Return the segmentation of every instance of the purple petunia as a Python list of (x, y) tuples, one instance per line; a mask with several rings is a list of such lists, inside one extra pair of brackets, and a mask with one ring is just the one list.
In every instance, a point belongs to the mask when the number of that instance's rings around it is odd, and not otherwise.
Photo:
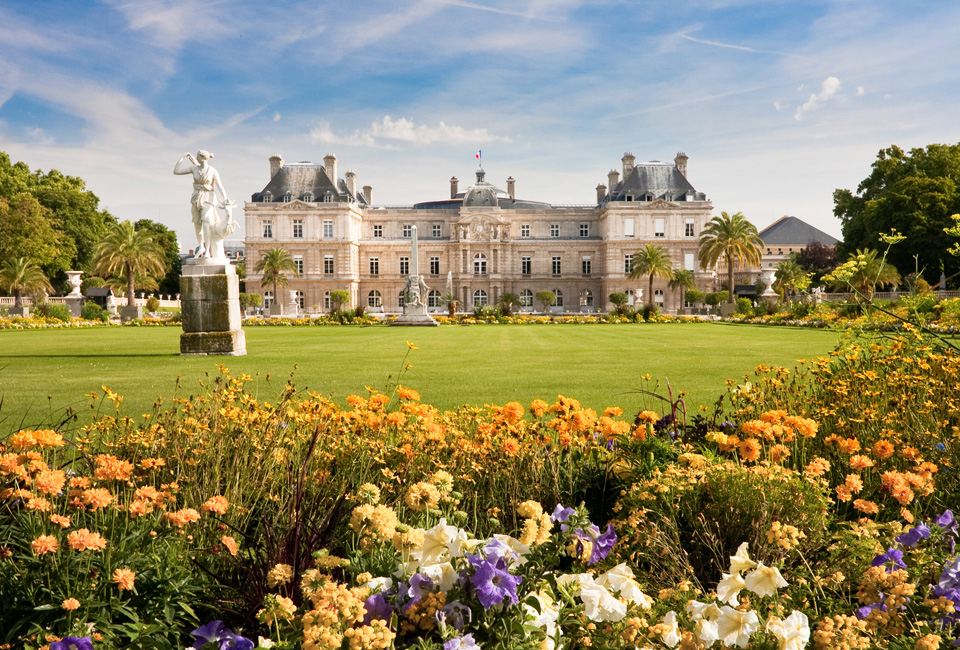
[(888, 553), (876, 556), (872, 562), (872, 566), (881, 566), (889, 563), (892, 565), (887, 568), (887, 573), (893, 573), (896, 568), (906, 569), (907, 565), (902, 560), (903, 555), (902, 551), (888, 547)]
[(452, 601), (443, 607), (436, 615), (438, 619), (462, 632), (466, 624), (472, 622), (472, 611), (469, 606), (459, 601)]
[(942, 529), (955, 535), (957, 534), (958, 527), (958, 523), (952, 511), (948, 509), (944, 513), (933, 520), (933, 523)]
[(857, 618), (861, 620), (866, 619), (872, 611), (877, 610), (885, 612), (888, 610), (885, 604), (877, 603), (872, 604), (868, 605), (858, 608), (856, 612)]
[(557, 504), (551, 516), (551, 521), (554, 523), (561, 522), (565, 522), (576, 512), (574, 508), (568, 507), (563, 507), (562, 504)]
[(369, 625), (375, 619), (389, 621), (395, 609), (389, 603), (383, 593), (379, 593), (368, 596), (364, 603), (366, 613), (363, 621), (363, 625)]
[[(202, 648), (209, 643), (217, 643), (219, 650), (251, 650), (256, 646), (251, 640), (235, 634), (230, 630), (225, 628), (222, 621), (216, 620), (210, 622), (206, 625), (196, 629), (190, 633), (196, 640), (192, 647), (196, 649)], [(82, 647), (77, 650), (87, 650)]]
[(457, 637), (456, 637), (444, 643), (443, 648), (445, 650), (480, 650), (480, 646), (475, 642), (472, 633)]
[(521, 577), (510, 574), (506, 569), (505, 564), (500, 561), (496, 563), (485, 560), (479, 564), (471, 580), (476, 596), (485, 610), (509, 600), (509, 604), (516, 604), (518, 600), (516, 589), (522, 581)]
[(931, 530), (927, 524), (922, 523), (917, 526), (902, 534), (896, 537), (895, 541), (907, 547), (912, 547), (919, 543), (923, 539), (929, 539), (931, 535)]
[(70, 637), (68, 636), (57, 642), (50, 642), (50, 650), (93, 650), (92, 637)]

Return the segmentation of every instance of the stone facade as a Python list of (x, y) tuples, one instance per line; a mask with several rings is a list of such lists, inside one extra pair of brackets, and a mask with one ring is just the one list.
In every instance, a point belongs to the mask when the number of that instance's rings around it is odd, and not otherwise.
[[(637, 296), (647, 288), (647, 279), (628, 279), (629, 256), (646, 243), (663, 245), (669, 252), (675, 267), (694, 270), (699, 289), (714, 290), (715, 275), (697, 268), (696, 255), (700, 232), (712, 216), (712, 203), (687, 181), (687, 157), (680, 153), (672, 163), (655, 162), (635, 164), (632, 154), (624, 155), (622, 169), (609, 172), (607, 182), (596, 187), (596, 204), (581, 206), (561, 206), (515, 198), (516, 179), (507, 178), (507, 192), (487, 182), (483, 168), (478, 169), (476, 182), (461, 193), (457, 178), (450, 179), (450, 197), (401, 208), (372, 206), (370, 185), (358, 190), (356, 174), (348, 171), (343, 179), (336, 177), (337, 159), (329, 154), (322, 165), (310, 163), (285, 164), (277, 154), (270, 159), (270, 182), (245, 205), (246, 231), (247, 291), (263, 293), (266, 307), (275, 299), (251, 269), (268, 248), (283, 247), (303, 270), (298, 278), (290, 278), (288, 289), (298, 291), (306, 312), (329, 310), (329, 291), (348, 290), (352, 305), (363, 304), (375, 312), (400, 313), (407, 274), (420, 272), (429, 286), (428, 307), (431, 312), (444, 312), (442, 296), (452, 289), (464, 311), (478, 303), (495, 304), (502, 293), (516, 293), (531, 311), (537, 291), (550, 290), (558, 294), (557, 312), (601, 311), (611, 307), (607, 296), (618, 291)], [(669, 312), (682, 307), (681, 298), (661, 279), (654, 280), (655, 299)], [(419, 231), (419, 269), (409, 270), (411, 226)]]

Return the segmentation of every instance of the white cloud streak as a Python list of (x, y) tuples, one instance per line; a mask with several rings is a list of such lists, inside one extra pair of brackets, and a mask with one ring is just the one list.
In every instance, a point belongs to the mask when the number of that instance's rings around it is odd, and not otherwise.
[(820, 92), (811, 94), (808, 100), (798, 108), (794, 115), (795, 119), (800, 121), (807, 112), (818, 108), (827, 101), (836, 96), (841, 87), (841, 82), (836, 76), (830, 76), (822, 82)]
[(395, 148), (395, 143), (400, 142), (421, 145), (438, 143), (451, 144), (500, 142), (505, 143), (512, 143), (512, 138), (490, 134), (486, 128), (467, 129), (461, 126), (447, 124), (441, 120), (436, 126), (416, 125), (414, 121), (403, 117), (395, 120), (386, 114), (380, 121), (373, 122), (368, 129), (358, 130), (351, 135), (341, 136), (335, 134), (328, 123), (322, 123), (310, 131), (310, 140), (318, 143), (380, 148)]

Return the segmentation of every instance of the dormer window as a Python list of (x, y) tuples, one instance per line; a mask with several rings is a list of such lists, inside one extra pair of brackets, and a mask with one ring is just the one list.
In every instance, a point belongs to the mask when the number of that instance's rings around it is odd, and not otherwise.
[(327, 191), (323, 198), (323, 202), (333, 202), (333, 196), (331, 192)]
[(303, 195), (303, 199), (301, 199), (305, 202), (313, 202), (313, 198), (314, 198), (313, 194), (310, 192), (308, 192)]
[(262, 201), (265, 202), (272, 202), (273, 200), (273, 196), (272, 192), (267, 191), (262, 194)]
[(634, 199), (633, 195), (627, 194), (629, 195), (625, 195), (624, 200), (630, 202), (632, 202)]
[(289, 203), (291, 201), (292, 197), (292, 196), (291, 192), (287, 192), (284, 196), (283, 198), (283, 202), (285, 203)]

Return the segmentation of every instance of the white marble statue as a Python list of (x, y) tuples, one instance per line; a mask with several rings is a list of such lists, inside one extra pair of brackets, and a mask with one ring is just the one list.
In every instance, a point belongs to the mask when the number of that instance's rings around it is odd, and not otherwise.
[[(198, 247), (195, 253), (196, 258), (222, 260), (227, 259), (223, 249), (223, 239), (233, 232), (237, 226), (232, 217), (232, 209), (236, 206), (228, 198), (217, 170), (208, 163), (214, 155), (201, 149), (195, 157), (189, 153), (184, 154), (175, 165), (173, 173), (179, 175), (193, 174), (193, 193), (191, 197), (191, 213), (197, 236)], [(226, 211), (225, 219), (221, 221), (217, 207)], [(218, 193), (220, 199), (219, 207), (217, 202)]]

